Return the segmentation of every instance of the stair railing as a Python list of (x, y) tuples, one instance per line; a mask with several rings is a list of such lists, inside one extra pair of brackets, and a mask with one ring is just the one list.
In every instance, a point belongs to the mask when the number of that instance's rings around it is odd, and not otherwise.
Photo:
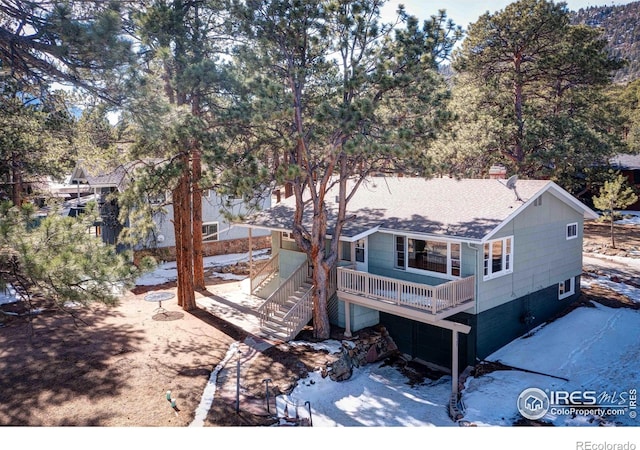
[(258, 288), (259, 288), (274, 274), (279, 271), (279, 253), (274, 254), (266, 264), (262, 266), (258, 272), (251, 278), (250, 283), (250, 290), (251, 294), (254, 294)]
[(280, 309), (295, 292), (308, 278), (308, 264), (306, 259), (280, 286), (276, 291), (272, 293), (258, 309), (261, 326), (276, 312)]
[(287, 340), (292, 339), (296, 336), (313, 317), (313, 299), (312, 295), (313, 291), (313, 286), (311, 286), (303, 295), (301, 299), (286, 314), (283, 319), (285, 329), (287, 337)]

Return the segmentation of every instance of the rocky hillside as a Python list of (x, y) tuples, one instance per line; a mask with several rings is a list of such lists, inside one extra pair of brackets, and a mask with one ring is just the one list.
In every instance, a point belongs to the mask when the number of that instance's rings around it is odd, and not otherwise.
[(628, 60), (628, 65), (615, 75), (614, 81), (621, 83), (626, 83), (640, 78), (640, 0), (625, 5), (590, 7), (581, 9), (572, 13), (572, 21), (577, 24), (584, 24), (602, 29), (609, 43), (611, 55)]

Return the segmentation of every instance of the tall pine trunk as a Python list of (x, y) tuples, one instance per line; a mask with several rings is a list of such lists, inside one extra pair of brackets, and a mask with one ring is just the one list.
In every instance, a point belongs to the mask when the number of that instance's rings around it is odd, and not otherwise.
[(330, 268), (322, 260), (322, 258), (316, 258), (312, 260), (313, 270), (313, 283), (315, 287), (313, 294), (313, 319), (314, 337), (318, 339), (326, 339), (330, 338), (330, 323), (328, 315), (329, 288), (330, 276)]
[(193, 153), (192, 163), (193, 179), (192, 197), (193, 241), (193, 281), (195, 289), (199, 289), (203, 290), (207, 287), (205, 285), (204, 270), (203, 233), (202, 229), (203, 225), (202, 210), (202, 193), (199, 181), (202, 175), (201, 160), (201, 156), (200, 151), (196, 149)]
[(517, 164), (519, 168), (524, 160), (524, 151), (523, 147), (524, 137), (523, 102), (524, 102), (522, 76), (522, 55), (518, 54), (515, 58), (514, 63), (516, 75), (514, 82), (514, 111), (516, 119), (517, 127), (512, 158)]
[[(201, 151), (198, 142), (194, 140), (191, 151), (192, 153), (192, 178), (193, 182), (192, 191), (192, 218), (193, 266), (193, 281), (195, 289), (205, 290), (204, 268), (203, 235), (202, 228), (203, 224), (202, 211), (202, 193), (200, 184), (202, 175)], [(194, 117), (201, 117), (200, 98), (199, 94), (193, 94), (191, 110)], [(196, 16), (198, 11), (196, 6)]]
[[(189, 173), (188, 169), (185, 169), (174, 192), (174, 229), (176, 244), (176, 263), (178, 276), (177, 285), (178, 305), (182, 307), (184, 311), (190, 311), (196, 308), (195, 296), (193, 278), (193, 256), (190, 183)], [(183, 167), (188, 168), (188, 156), (184, 155), (182, 158)]]

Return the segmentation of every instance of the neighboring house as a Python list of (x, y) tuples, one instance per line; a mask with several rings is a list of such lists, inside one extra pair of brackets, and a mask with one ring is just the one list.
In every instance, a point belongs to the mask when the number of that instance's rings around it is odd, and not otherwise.
[[(345, 330), (346, 337), (367, 326), (384, 325), (402, 352), (452, 371), (456, 392), (458, 368), (474, 365), (496, 350), (562, 311), (579, 296), (582, 267), (583, 220), (596, 219), (598, 215), (552, 181), (504, 179), (474, 179), (378, 177), (366, 180), (349, 203), (347, 216), (353, 215), (341, 234), (340, 263), (331, 282), (330, 321)], [(260, 311), (264, 332), (290, 340), (311, 320), (310, 293), (312, 288), (305, 254), (300, 252), (291, 234), (295, 198), (291, 197), (251, 218), (245, 225), (272, 232), (272, 260), (252, 278), (252, 292), (267, 299)], [(328, 193), (328, 211), (335, 217), (334, 193)]]
[[(616, 170), (620, 171), (628, 180), (628, 184), (636, 190), (636, 192), (640, 192), (640, 155), (626, 154), (620, 154), (609, 161), (611, 167)], [(628, 210), (640, 210), (640, 199), (637, 202), (627, 207)]]
[[(77, 165), (71, 175), (68, 185), (75, 186), (77, 192), (72, 209), (79, 209), (90, 200), (98, 200), (102, 222), (97, 224), (96, 231), (106, 243), (117, 244), (118, 236), (123, 226), (118, 220), (119, 210), (116, 199), (109, 198), (109, 194), (123, 191), (135, 172), (136, 162), (119, 166), (112, 170), (94, 174), (81, 164)], [(237, 226), (225, 217), (222, 211), (223, 199), (210, 189), (202, 197), (203, 241), (203, 251), (205, 256), (248, 251), (249, 230)], [(143, 252), (149, 250), (164, 249), (170, 259), (175, 257), (175, 238), (173, 226), (173, 208), (170, 202), (170, 192), (154, 200), (163, 206), (164, 212), (155, 215), (156, 232), (147, 241), (135, 247), (134, 250)], [(252, 243), (253, 248), (264, 248), (270, 244), (268, 231), (259, 231), (251, 234), (255, 239)], [(235, 214), (246, 213), (244, 203), (239, 200), (232, 203), (232, 209)], [(267, 196), (260, 207), (265, 208), (270, 207), (271, 197)]]

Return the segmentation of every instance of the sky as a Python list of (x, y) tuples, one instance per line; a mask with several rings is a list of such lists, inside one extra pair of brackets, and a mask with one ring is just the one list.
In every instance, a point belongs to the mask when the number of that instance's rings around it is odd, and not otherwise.
[[(482, 2), (471, 0), (451, 0), (447, 1), (439, 0), (390, 0), (385, 6), (383, 13), (387, 14), (392, 13), (396, 10), (398, 4), (404, 4), (405, 10), (423, 20), (428, 18), (432, 15), (437, 14), (440, 9), (445, 9), (447, 13), (447, 17), (453, 20), (455, 24), (462, 26), (466, 30), (469, 23), (473, 23), (483, 14), (487, 11), (492, 14), (503, 9), (514, 1), (502, 0), (495, 0)], [(565, 2), (570, 10), (574, 11), (591, 6), (612, 6), (632, 3), (632, 0), (615, 1), (609, 0), (602, 0), (598, 1), (588, 0), (569, 0)]]
[[(479, 442), (489, 443), (492, 450), (519, 448), (539, 450), (541, 444), (548, 443), (549, 448), (584, 450), (640, 449), (640, 418), (631, 416), (629, 409), (615, 419), (602, 419), (595, 413), (571, 415), (571, 411), (549, 410), (542, 419), (555, 427), (512, 427), (513, 421), (521, 417), (517, 400), (524, 391), (534, 388), (550, 393), (576, 392), (596, 397), (598, 405), (629, 405), (630, 396), (640, 388), (640, 311), (626, 308), (610, 308), (597, 304), (592, 307), (581, 307), (549, 324), (539, 326), (526, 336), (515, 340), (486, 358), (515, 368), (467, 378), (462, 393), (463, 419), (457, 424), (449, 418), (446, 407), (451, 389), (451, 378), (447, 376), (412, 387), (397, 369), (376, 363), (356, 368), (349, 380), (337, 383), (315, 371), (300, 381), (291, 393), (277, 397), (278, 411), (282, 412), (285, 404), (300, 417), (309, 417), (314, 428), (295, 428), (304, 442), (304, 449), (325, 449), (330, 435), (333, 440), (330, 446), (340, 446), (356, 440), (359, 445), (369, 444), (374, 448), (410, 442), (431, 442), (435, 439), (455, 439), (455, 448), (477, 447)], [(200, 306), (250, 332), (257, 332), (259, 325), (256, 316), (237, 313), (230, 303), (256, 309), (260, 301), (247, 295), (248, 279), (223, 273), (223, 266), (249, 260), (247, 253), (205, 257), (205, 266), (230, 282), (211, 286), (209, 290), (227, 302), (217, 302), (215, 297), (197, 299)], [(239, 342), (234, 342), (228, 349), (225, 358), (212, 370), (187, 435), (180, 430), (155, 429), (147, 434), (144, 430), (119, 430), (119, 434), (109, 436), (127, 441), (134, 431), (133, 437), (144, 437), (148, 446), (178, 444), (214, 438), (202, 424), (216, 394), (217, 376), (236, 352)], [(211, 443), (225, 438), (260, 445), (291, 437), (294, 429), (283, 427), (245, 429), (215, 428), (215, 439)], [(640, 303), (640, 289), (611, 279), (605, 272), (595, 277), (583, 277), (582, 285), (599, 284), (625, 295), (632, 301)], [(163, 263), (153, 272), (138, 279), (137, 285), (153, 285), (176, 279), (175, 263)], [(290, 345), (305, 345), (335, 353), (340, 350), (341, 341), (328, 340), (318, 344), (293, 340)], [(617, 263), (623, 262), (631, 273), (640, 274), (640, 259), (615, 257)], [(0, 304), (15, 301), (10, 289), (0, 295)], [(640, 212), (626, 219), (623, 223), (640, 225)], [(252, 255), (257, 259), (268, 258), (268, 252), (258, 251)], [(400, 433), (384, 433), (391, 427), (404, 427)]]

